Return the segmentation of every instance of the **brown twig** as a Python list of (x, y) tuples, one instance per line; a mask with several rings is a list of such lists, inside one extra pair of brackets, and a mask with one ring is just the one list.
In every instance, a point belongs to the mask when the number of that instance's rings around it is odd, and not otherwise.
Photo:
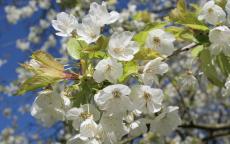
[(227, 131), (226, 131), (214, 134), (211, 135), (202, 139), (202, 141), (207, 141), (211, 140), (222, 137), (230, 137), (230, 130), (229, 130)]
[(190, 123), (192, 124), (184, 124), (179, 126), (179, 127), (189, 129), (202, 129), (208, 131), (213, 131), (228, 130), (229, 132), (230, 128), (230, 124), (222, 124), (210, 125), (206, 125), (196, 124)]
[(175, 56), (181, 53), (182, 52), (184, 52), (196, 47), (196, 46), (200, 45), (198, 43), (194, 43), (194, 42), (184, 47), (180, 48), (173, 52), (173, 54), (169, 55), (166, 59), (166, 60), (170, 59), (170, 58)]

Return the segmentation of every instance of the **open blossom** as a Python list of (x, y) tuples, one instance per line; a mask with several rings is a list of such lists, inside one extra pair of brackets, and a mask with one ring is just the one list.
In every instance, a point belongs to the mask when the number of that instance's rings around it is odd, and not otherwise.
[(147, 48), (150, 48), (159, 52), (160, 54), (165, 55), (171, 55), (173, 53), (174, 49), (174, 44), (173, 44), (175, 40), (175, 37), (171, 34), (161, 29), (154, 29), (149, 32), (146, 40), (146, 44)]
[(215, 25), (216, 25), (220, 23), (222, 23), (226, 21), (226, 15), (224, 11), (220, 6), (216, 5), (214, 1), (208, 1), (203, 7), (201, 12), (199, 16), (198, 17), (199, 20), (206, 20), (204, 21), (210, 24)]
[(163, 97), (163, 93), (161, 89), (156, 89), (149, 87), (151, 86), (141, 85), (137, 85), (132, 88), (132, 94), (131, 92), (130, 97), (135, 107), (135, 108), (144, 113), (155, 113), (160, 111), (161, 109)]
[(227, 96), (225, 97), (230, 96), (230, 77), (229, 75), (225, 83), (225, 87), (222, 91), (223, 96)]
[(31, 115), (38, 119), (38, 120), (44, 124), (44, 126), (50, 127), (52, 125), (56, 122), (65, 119), (65, 114), (66, 110), (70, 107), (71, 104), (69, 99), (66, 97), (59, 94), (55, 92), (50, 91), (46, 90), (48, 91), (43, 91), (40, 93), (39, 94), (35, 100), (32, 106), (31, 113)]
[(85, 137), (81, 137), (80, 134), (78, 134), (74, 136), (67, 141), (67, 144), (101, 144), (101, 142), (100, 142), (94, 138), (92, 139), (87, 138)]
[(114, 141), (119, 140), (125, 135), (128, 134), (129, 131), (128, 130), (125, 126), (125, 125), (122, 118), (123, 115), (119, 114), (117, 114), (110, 116), (108, 114), (104, 113), (103, 114), (101, 118), (100, 123), (103, 129), (106, 134), (110, 134), (110, 137), (108, 137)]
[(72, 125), (75, 130), (79, 130), (81, 122), (85, 120), (87, 117), (92, 116), (93, 116), (94, 120), (98, 121), (97, 120), (99, 119), (100, 115), (99, 111), (92, 105), (90, 104), (87, 104), (83, 105), (79, 108), (74, 107), (67, 111), (66, 116), (67, 120), (72, 120)]
[(120, 84), (115, 84), (117, 85), (111, 85), (106, 87), (102, 90), (97, 93), (94, 97), (94, 99), (96, 103), (99, 107), (102, 110), (106, 111), (111, 114), (116, 113), (122, 113), (128, 111), (126, 110), (131, 110), (132, 106), (132, 104), (128, 96), (131, 92), (130, 88), (128, 86)]
[(117, 33), (115, 32), (111, 37), (109, 42), (109, 46), (108, 53), (114, 58), (121, 61), (129, 61), (133, 59), (135, 54), (139, 51), (139, 48), (137, 43), (131, 40), (134, 35), (134, 33), (127, 31), (119, 33)]
[(96, 136), (98, 131), (98, 126), (95, 121), (94, 121), (92, 117), (88, 118), (84, 121), (81, 123), (80, 128), (80, 136), (84, 137), (91, 138)]
[(142, 76), (143, 81), (145, 85), (151, 85), (155, 82), (156, 83), (158, 83), (158, 80), (157, 75), (162, 75), (168, 71), (168, 64), (167, 64), (163, 62), (162, 63), (162, 58), (159, 57), (155, 59), (150, 61), (145, 65)]
[(72, 15), (70, 15), (64, 12), (62, 12), (57, 14), (57, 20), (52, 20), (52, 25), (54, 28), (54, 29), (58, 31), (56, 34), (56, 35), (64, 37), (67, 37), (72, 36), (72, 32), (75, 31), (78, 23), (77, 19)]
[(84, 17), (81, 24), (78, 24), (77, 29), (77, 33), (80, 37), (80, 39), (85, 41), (85, 42), (89, 44), (97, 41), (97, 40), (100, 36), (100, 32), (101, 28), (95, 24), (91, 17), (88, 15)]
[(90, 7), (89, 14), (92, 19), (97, 25), (101, 27), (105, 25), (105, 24), (109, 24), (113, 23), (118, 20), (119, 16), (119, 13), (114, 11), (113, 11), (109, 13), (107, 9), (106, 4), (105, 2), (102, 2), (102, 5), (100, 5), (95, 2), (91, 3)]
[(105, 79), (111, 82), (112, 83), (116, 83), (117, 79), (122, 75), (123, 71), (123, 69), (122, 64), (117, 62), (117, 60), (109, 58), (108, 59), (104, 59), (102, 60), (96, 65), (95, 70), (93, 77), (95, 81), (99, 83), (105, 80)]
[(150, 131), (159, 133), (159, 134), (163, 135), (167, 135), (174, 130), (177, 126), (181, 124), (181, 120), (178, 114), (178, 109), (180, 109), (176, 106), (170, 106), (166, 108), (165, 108), (161, 114), (156, 117), (153, 121), (150, 121)]
[(193, 74), (187, 73), (189, 74), (187, 74), (183, 76), (182, 75), (181, 82), (181, 88), (179, 88), (183, 91), (190, 90), (196, 90), (197, 86), (198, 86), (198, 82), (196, 78)]
[(217, 27), (211, 30), (209, 34), (209, 39), (211, 43), (210, 50), (213, 55), (217, 55), (221, 52), (222, 52), (226, 55), (230, 55), (230, 29), (226, 26), (220, 26), (218, 27)]
[(230, 0), (228, 0), (226, 4), (225, 9), (227, 13), (227, 23), (229, 27), (230, 24)]

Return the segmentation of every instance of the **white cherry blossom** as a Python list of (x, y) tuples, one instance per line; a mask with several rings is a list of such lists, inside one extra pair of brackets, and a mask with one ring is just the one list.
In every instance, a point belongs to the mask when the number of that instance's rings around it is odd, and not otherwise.
[(168, 64), (167, 64), (163, 62), (162, 63), (162, 58), (159, 57), (155, 59), (150, 61), (145, 65), (142, 76), (143, 81), (145, 85), (151, 85), (155, 82), (156, 83), (158, 83), (158, 80), (157, 75), (162, 75), (168, 71)]
[(72, 31), (73, 33), (76, 29), (78, 22), (76, 18), (72, 15), (70, 15), (64, 12), (62, 12), (57, 14), (57, 20), (52, 20), (52, 25), (54, 28), (54, 29), (58, 31), (56, 34), (56, 35), (64, 37), (67, 37), (72, 36)]
[(230, 55), (230, 29), (226, 26), (220, 26), (218, 27), (217, 27), (211, 30), (209, 34), (209, 39), (211, 43), (210, 50), (213, 55), (217, 55), (221, 52), (222, 52), (226, 55)]
[(117, 85), (111, 85), (106, 87), (102, 90), (101, 90), (94, 96), (94, 100), (101, 110), (105, 111), (111, 114), (116, 113), (122, 113), (128, 110), (131, 110), (132, 106), (132, 104), (128, 96), (131, 92), (130, 88), (128, 86), (120, 84), (115, 84)]
[(151, 121), (150, 125), (150, 129), (152, 132), (156, 132), (162, 135), (167, 135), (174, 130), (177, 126), (181, 124), (181, 120), (178, 114), (178, 109), (180, 109), (176, 106), (170, 106), (166, 108), (165, 108), (161, 114), (156, 117), (153, 121)]
[(88, 15), (83, 18), (82, 23), (77, 25), (77, 33), (80, 37), (79, 39), (84, 41), (89, 44), (97, 41), (100, 36), (100, 34), (101, 28), (94, 23), (94, 22), (89, 15)]
[(85, 120), (87, 117), (92, 116), (93, 116), (94, 120), (98, 121), (97, 120), (99, 119), (100, 115), (99, 111), (96, 108), (96, 107), (91, 104), (85, 104), (80, 107), (81, 108), (75, 108), (77, 107), (72, 108), (67, 111), (66, 116), (67, 120), (72, 120), (72, 126), (76, 129), (74, 130), (79, 130), (81, 122)]
[(113, 11), (109, 13), (107, 9), (106, 4), (105, 2), (102, 2), (102, 5), (97, 4), (99, 3), (94, 2), (92, 3), (91, 3), (90, 7), (89, 14), (94, 22), (99, 26), (101, 27), (105, 25), (105, 24), (109, 24), (113, 23), (118, 20), (119, 16), (119, 13), (118, 13), (114, 11)]
[(90, 117), (88, 118), (84, 121), (81, 123), (80, 128), (80, 136), (83, 137), (92, 138), (96, 136), (98, 132), (98, 126), (94, 120), (93, 121), (93, 117)]
[(208, 23), (214, 25), (218, 25), (216, 24), (222, 23), (226, 21), (226, 14), (222, 8), (220, 6), (216, 5), (214, 1), (208, 1), (203, 7), (201, 12), (199, 16), (198, 17), (199, 20), (203, 20)]
[(129, 124), (128, 128), (130, 129), (129, 132), (130, 130), (129, 134), (130, 136), (135, 137), (139, 136), (147, 132), (147, 127), (145, 121), (145, 119), (141, 118), (143, 119), (139, 119), (135, 121), (134, 121), (130, 124)]
[(67, 144), (101, 144), (101, 142), (100, 142), (94, 138), (92, 139), (85, 137), (81, 137), (80, 134), (78, 134), (70, 138), (67, 142)]
[[(122, 120), (123, 115), (117, 114), (110, 115), (106, 113), (103, 113), (102, 118), (101, 117), (100, 123), (105, 133), (111, 134), (115, 134), (113, 137), (113, 135), (109, 137), (111, 140), (114, 139), (120, 140), (124, 135), (128, 134), (129, 131), (128, 130), (123, 122), (123, 118)], [(115, 141), (117, 140), (112, 140)]]
[(192, 75), (194, 74), (187, 73), (189, 74), (185, 74), (185, 75), (181, 77), (181, 88), (179, 88), (183, 91), (190, 90), (196, 90), (198, 85), (198, 82), (195, 76)]
[(123, 69), (122, 64), (117, 62), (117, 60), (109, 58), (108, 59), (104, 59), (102, 60), (96, 65), (95, 70), (93, 77), (95, 81), (99, 83), (105, 80), (105, 79), (112, 83), (116, 83), (117, 79), (121, 77), (123, 73)]
[(132, 91), (130, 95), (130, 97), (136, 109), (137, 109), (144, 113), (148, 113), (152, 114), (160, 111), (161, 109), (163, 97), (163, 93), (161, 89), (156, 89), (146, 85), (137, 85), (132, 87)]
[(159, 29), (154, 29), (152, 30), (148, 33), (148, 35), (146, 41), (146, 47), (149, 48), (150, 48), (157, 51), (158, 52), (163, 55), (171, 55), (173, 53), (174, 49), (174, 45), (175, 37), (170, 33), (163, 31), (165, 30)]
[(230, 25), (230, 0), (228, 0), (226, 4), (225, 9), (227, 13), (227, 23), (229, 27)]
[(48, 90), (46, 91), (42, 91), (35, 100), (32, 106), (31, 111), (31, 115), (38, 119), (43, 125), (48, 127), (52, 126), (55, 122), (66, 119), (65, 118), (65, 114), (66, 110), (70, 107), (70, 102), (68, 98), (57, 93)]
[(134, 33), (127, 31), (126, 31), (119, 33), (115, 32), (111, 37), (109, 42), (109, 46), (108, 53), (114, 58), (121, 61), (129, 61), (133, 59), (135, 54), (139, 51), (139, 48), (137, 43), (131, 40), (134, 35)]
[(229, 75), (225, 82), (225, 87), (222, 91), (223, 96), (230, 96), (230, 77)]

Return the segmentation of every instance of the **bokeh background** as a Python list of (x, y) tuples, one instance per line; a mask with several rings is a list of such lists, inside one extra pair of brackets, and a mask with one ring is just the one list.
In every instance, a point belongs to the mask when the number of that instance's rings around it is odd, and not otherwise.
[[(45, 143), (54, 143), (63, 139), (64, 135), (63, 123), (58, 123), (50, 128), (43, 128), (30, 114), (30, 107), (36, 95), (36, 92), (30, 92), (23, 96), (13, 96), (20, 82), (29, 74), (19, 67), (20, 63), (23, 63), (28, 60), (33, 52), (39, 49), (45, 50), (47, 51), (56, 57), (63, 57), (67, 59), (65, 52), (65, 48), (62, 44), (64, 40), (59, 37), (55, 36), (55, 32), (51, 25), (51, 20), (55, 19), (57, 13), (61, 11), (68, 11), (75, 12), (76, 16), (80, 16), (89, 8), (90, 0), (0, 0), (0, 144), (8, 144)], [(131, 13), (135, 10), (147, 10), (153, 12), (155, 17), (162, 18), (169, 13), (169, 11), (174, 8), (176, 4), (176, 0), (110, 0), (107, 2), (111, 3), (110, 8), (121, 12), (125, 18), (125, 14)], [(226, 111), (226, 108), (215, 104), (210, 106), (211, 111), (217, 111), (225, 115), (229, 115), (229, 111)], [(204, 1), (192, 0), (188, 0), (189, 3), (201, 3)], [(216, 140), (209, 143), (224, 143), (227, 141), (220, 140)], [(200, 112), (206, 114), (210, 112), (208, 109), (205, 113), (201, 109)], [(203, 132), (197, 134), (203, 135)], [(214, 116), (215, 113), (210, 113)]]

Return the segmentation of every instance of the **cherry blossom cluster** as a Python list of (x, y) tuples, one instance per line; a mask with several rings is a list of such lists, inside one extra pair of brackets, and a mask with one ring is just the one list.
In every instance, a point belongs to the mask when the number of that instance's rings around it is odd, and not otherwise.
[[(109, 39), (107, 53), (109, 57), (101, 60), (96, 64), (92, 77), (97, 83), (101, 83), (106, 80), (112, 84), (98, 91), (88, 103), (84, 103), (79, 107), (72, 107), (71, 100), (67, 97), (57, 90), (47, 90), (40, 92), (33, 104), (31, 114), (46, 126), (50, 126), (57, 121), (71, 121), (73, 128), (78, 132), (75, 136), (69, 139), (67, 143), (71, 144), (78, 143), (91, 143), (95, 144), (102, 143), (117, 143), (124, 137), (138, 136), (145, 133), (150, 130), (150, 131), (158, 133), (162, 135), (166, 135), (175, 129), (181, 122), (178, 112), (178, 106), (164, 106), (163, 101), (164, 95), (162, 90), (158, 88), (153, 88), (152, 85), (157, 85), (159, 81), (157, 77), (167, 72), (169, 68), (168, 64), (163, 61), (163, 57), (159, 57), (148, 61), (143, 68), (140, 75), (141, 84), (134, 83), (128, 86), (122, 83), (118, 83), (118, 79), (123, 75), (123, 67), (122, 62), (132, 61), (134, 57), (140, 50), (139, 44), (133, 40), (134, 32), (126, 31), (121, 32), (113, 32)], [(56, 20), (52, 20), (52, 25), (57, 32), (56, 35), (64, 37), (76, 37), (80, 40), (84, 41), (88, 44), (94, 43), (102, 36), (101, 31), (104, 26), (111, 24), (119, 20), (119, 13), (114, 11), (108, 12), (105, 1), (100, 5), (96, 2), (91, 3), (89, 12), (79, 23), (77, 18), (64, 12), (59, 13)], [(149, 32), (145, 43), (146, 47), (159, 53), (164, 56), (170, 56), (174, 51), (174, 43), (175, 39), (173, 35), (161, 29), (154, 29)], [(29, 64), (34, 68), (42, 66), (36, 61), (32, 60)]]
[[(224, 10), (213, 1), (212, 0), (205, 3), (205, 4), (202, 9), (200, 14), (198, 17), (198, 19), (202, 21), (203, 20), (207, 23), (211, 25), (212, 25), (212, 29), (210, 30), (209, 37), (210, 42), (212, 43), (210, 47), (209, 47), (211, 52), (213, 55), (217, 55), (222, 52), (226, 55), (229, 56), (230, 54), (230, 50), (229, 46), (230, 42), (229, 43), (230, 35), (230, 30), (228, 26), (229, 26), (230, 16), (230, 0), (228, 0)], [(220, 25), (222, 26), (217, 26)]]

